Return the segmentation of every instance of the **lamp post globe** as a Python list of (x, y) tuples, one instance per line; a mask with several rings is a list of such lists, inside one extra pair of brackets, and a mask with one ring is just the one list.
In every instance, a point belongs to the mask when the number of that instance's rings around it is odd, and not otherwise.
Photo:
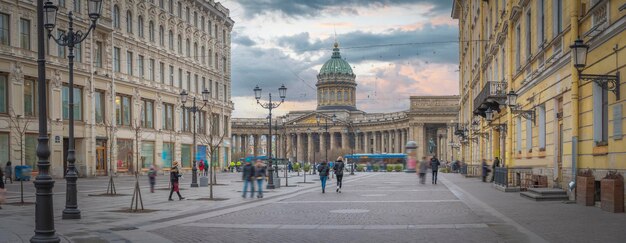
[(56, 17), (58, 9), (58, 7), (48, 0), (44, 4), (43, 8), (44, 16), (44, 26), (48, 32), (52, 31), (54, 28), (56, 24)]
[(589, 46), (585, 44), (584, 44), (583, 40), (579, 39), (575, 40), (573, 45), (569, 46), (573, 50), (574, 66), (578, 71), (578, 72), (582, 72), (586, 65), (587, 51), (588, 53)]
[(88, 15), (90, 19), (94, 22), (101, 16), (102, 6), (102, 0), (88, 0)]

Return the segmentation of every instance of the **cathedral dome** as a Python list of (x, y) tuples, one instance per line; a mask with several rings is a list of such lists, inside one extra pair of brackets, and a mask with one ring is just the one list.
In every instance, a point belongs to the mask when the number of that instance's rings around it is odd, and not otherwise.
[(331, 74), (343, 74), (354, 75), (353, 71), (348, 62), (341, 58), (337, 42), (335, 42), (332, 57), (327, 61), (325, 63), (320, 70), (319, 75)]

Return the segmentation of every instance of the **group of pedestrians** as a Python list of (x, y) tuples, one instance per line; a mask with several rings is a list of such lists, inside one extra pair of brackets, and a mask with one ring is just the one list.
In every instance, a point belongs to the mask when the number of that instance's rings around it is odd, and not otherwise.
[(251, 162), (246, 162), (242, 170), (242, 180), (244, 184), (243, 189), (243, 193), (242, 197), (246, 198), (248, 190), (248, 187), (250, 187), (250, 197), (253, 198), (255, 191), (254, 187), (256, 186), (254, 184), (255, 180), (258, 188), (257, 198), (263, 198), (263, 181), (266, 180), (267, 172), (266, 166), (261, 160), (257, 160), (254, 166), (252, 166)]
[(439, 167), (441, 164), (439, 160), (438, 160), (436, 156), (432, 156), (431, 160), (427, 160), (427, 157), (423, 156), (421, 160), (420, 159), (419, 166), (417, 172), (419, 176), (420, 184), (425, 184), (426, 177), (426, 173), (430, 167), (432, 174), (432, 184), (437, 184), (438, 171)]
[(339, 156), (335, 162), (331, 166), (327, 163), (325, 161), (320, 164), (317, 169), (318, 173), (319, 173), (322, 190), (322, 193), (325, 193), (326, 185), (327, 180), (332, 168), (332, 170), (336, 176), (337, 181), (336, 190), (337, 193), (341, 193), (343, 174), (344, 169), (345, 165), (341, 156)]

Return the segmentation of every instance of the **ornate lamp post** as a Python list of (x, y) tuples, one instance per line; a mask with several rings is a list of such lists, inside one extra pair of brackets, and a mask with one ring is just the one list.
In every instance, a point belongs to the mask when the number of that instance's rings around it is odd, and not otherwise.
[(273, 182), (273, 176), (274, 170), (272, 167), (272, 145), (271, 141), (272, 133), (272, 120), (271, 122), (272, 114), (272, 109), (278, 108), (284, 101), (286, 96), (286, 92), (287, 88), (283, 85), (279, 88), (279, 96), (282, 100), (279, 102), (272, 102), (272, 95), (273, 94), (269, 93), (269, 102), (265, 103), (260, 103), (261, 93), (262, 89), (257, 85), (253, 90), (255, 94), (255, 98), (258, 104), (265, 109), (269, 110), (269, 140), (267, 144), (268, 148), (268, 159), (269, 163), (268, 167), (269, 181), (266, 188), (269, 189), (275, 189), (275, 186)]
[(198, 187), (197, 178), (196, 154), (197, 153), (196, 136), (197, 133), (196, 128), (196, 113), (200, 111), (206, 107), (210, 94), (210, 93), (206, 88), (202, 93), (203, 104), (199, 108), (196, 104), (196, 98), (194, 95), (192, 102), (192, 107), (185, 107), (185, 104), (188, 98), (188, 94), (184, 89), (180, 94), (181, 101), (183, 110), (187, 109), (189, 111), (193, 113), (193, 118), (192, 116), (193, 122), (193, 155), (192, 174), (192, 178), (191, 187)]
[(353, 133), (352, 140), (351, 151), (352, 161), (352, 165), (350, 175), (354, 175), (355, 164), (356, 160), (354, 157), (354, 148), (356, 145), (357, 134), (361, 131), (358, 128), (355, 130), (351, 121), (349, 124), (350, 131), (351, 129)]
[[(84, 41), (92, 30), (95, 29), (97, 20), (101, 16), (102, 0), (88, 0), (88, 14), (91, 24), (85, 34), (82, 30), (75, 31), (73, 27), (74, 21), (73, 14), (71, 11), (68, 13), (69, 25), (67, 33), (63, 33), (57, 39), (51, 32), (54, 28), (56, 24), (56, 16), (58, 9), (52, 2), (48, 0), (43, 7), (45, 14), (45, 21), (43, 25), (48, 31), (48, 38), (52, 38), (57, 44), (63, 47), (68, 47), (69, 81), (69, 123), (68, 128), (69, 132), (67, 158), (68, 168), (65, 176), (67, 184), (66, 204), (62, 214), (62, 219), (81, 219), (81, 214), (77, 204), (77, 189), (76, 182), (78, 177), (76, 172), (75, 161), (74, 120), (74, 94), (73, 90), (74, 62), (74, 47)], [(45, 113), (40, 113), (40, 116), (44, 116)]]
[[(577, 70), (581, 80), (589, 80), (594, 82), (603, 89), (613, 92), (616, 96), (616, 100), (620, 100), (620, 73), (616, 72), (615, 75), (608, 75), (586, 74), (582, 73), (586, 66), (587, 57), (589, 46), (582, 41), (584, 40), (578, 39), (570, 47), (572, 50), (574, 62), (574, 66)], [(616, 70), (619, 68), (616, 66)]]
[[(328, 118), (325, 116), (323, 116), (324, 120), (324, 125), (322, 126), (320, 122), (322, 117), (318, 113), (316, 116), (316, 121), (318, 126), (321, 126), (323, 129), (324, 127), (325, 132), (324, 134), (328, 133), (329, 124), (328, 122)], [(336, 123), (337, 119), (336, 115), (334, 113), (331, 118), (332, 123), (330, 124), (333, 125)], [(325, 146), (325, 161), (328, 162), (328, 148), (329, 147)], [(329, 139), (333, 139), (331, 135)], [(315, 175), (315, 171), (314, 169), (314, 173)]]

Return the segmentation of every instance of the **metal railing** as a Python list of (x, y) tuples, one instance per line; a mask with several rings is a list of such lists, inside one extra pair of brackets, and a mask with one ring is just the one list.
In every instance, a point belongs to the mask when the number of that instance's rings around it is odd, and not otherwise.
[(505, 187), (508, 187), (508, 179), (509, 175), (508, 172), (508, 168), (504, 167), (496, 167), (494, 173), (494, 182), (497, 186), (498, 185)]

